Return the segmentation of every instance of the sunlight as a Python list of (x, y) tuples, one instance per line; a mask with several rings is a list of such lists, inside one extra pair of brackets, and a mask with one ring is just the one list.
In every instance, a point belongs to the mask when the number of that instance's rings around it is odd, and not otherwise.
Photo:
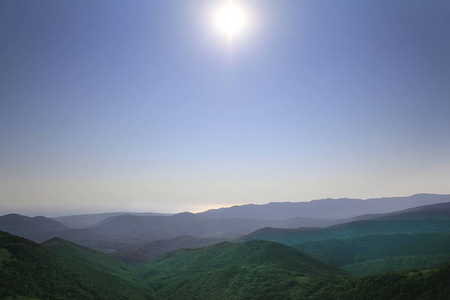
[(219, 29), (226, 34), (228, 39), (230, 40), (237, 34), (241, 32), (245, 25), (246, 21), (244, 12), (241, 7), (240, 7), (235, 4), (230, 0), (229, 0), (226, 5), (221, 8), (218, 12), (216, 16), (216, 22)]

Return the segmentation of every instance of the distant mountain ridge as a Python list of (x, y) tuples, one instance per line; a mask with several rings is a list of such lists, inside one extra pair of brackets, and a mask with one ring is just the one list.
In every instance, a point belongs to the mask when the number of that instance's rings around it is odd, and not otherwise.
[(367, 200), (342, 198), (338, 199), (327, 199), (315, 200), (308, 202), (274, 202), (267, 204), (258, 205), (252, 204), (215, 209), (210, 210), (197, 214), (205, 217), (214, 218), (247, 218), (266, 219), (276, 220), (303, 217), (307, 218), (328, 219), (345, 219), (367, 214), (375, 214), (388, 213), (420, 206), (448, 202), (450, 202), (450, 195), (424, 194), (417, 194), (406, 197), (394, 197), (372, 198)]
[[(264, 205), (249, 205), (218, 209), (195, 214), (187, 212), (173, 215), (164, 215), (152, 213), (132, 214), (111, 213), (62, 217), (57, 219), (70, 224), (70, 228), (53, 219), (42, 217), (33, 218), (12, 214), (0, 217), (0, 229), (39, 242), (56, 237), (62, 238), (81, 245), (107, 252), (112, 252), (132, 258), (139, 257), (153, 257), (177, 248), (206, 245), (213, 241), (231, 240), (249, 234), (244, 239), (254, 236), (268, 237), (281, 230), (281, 236), (288, 236), (289, 227), (295, 232), (294, 236), (298, 235), (297, 228), (324, 227), (364, 220), (383, 221), (405, 219), (409, 220), (426, 218), (445, 219), (450, 216), (450, 195), (419, 194), (408, 197), (383, 198), (366, 200), (350, 199), (329, 199), (295, 203), (272, 203)], [(422, 226), (421, 230), (434, 230), (442, 224), (443, 228), (436, 231), (447, 230), (447, 222), (434, 220), (430, 222), (395, 223), (397, 227), (402, 228)], [(346, 228), (357, 227), (360, 232), (364, 227), (368, 234), (385, 233), (385, 231), (379, 231), (379, 225), (367, 223), (356, 223)], [(398, 228), (393, 231), (389, 229), (386, 233), (398, 232)], [(365, 214), (354, 216), (353, 214), (362, 212)], [(100, 222), (87, 226), (86, 225), (99, 220)], [(322, 232), (332, 232), (333, 228)], [(380, 210), (389, 212), (380, 214)], [(431, 203), (429, 207), (422, 205)], [(390, 212), (395, 208), (396, 212)], [(250, 234), (258, 230), (254, 235)], [(180, 238), (188, 236), (192, 238)], [(301, 235), (305, 237), (304, 231)]]
[(143, 213), (129, 212), (113, 212), (109, 213), (88, 214), (78, 215), (72, 215), (56, 217), (50, 218), (57, 221), (71, 228), (83, 228), (92, 226), (110, 217), (112, 217), (126, 214), (130, 215), (141, 216), (170, 216), (171, 214), (156, 213), (150, 212)]
[(387, 214), (380, 216), (374, 218), (376, 219), (392, 219), (409, 218), (407, 219), (416, 218), (450, 218), (450, 201), (445, 203), (441, 203), (421, 206), (399, 211), (397, 211)]
[(154, 240), (175, 238), (181, 236), (211, 237), (224, 236), (232, 236), (237, 237), (267, 226), (289, 228), (295, 228), (309, 226), (322, 226), (335, 224), (327, 220), (316, 220), (308, 218), (299, 218), (284, 220), (265, 220), (246, 218), (211, 218), (198, 214), (188, 213), (187, 212), (166, 217), (158, 216), (144, 216), (122, 215), (108, 218), (101, 222), (96, 224), (96, 228), (102, 228), (135, 235), (145, 239)]
[(44, 217), (40, 216), (34, 217), (30, 217), (17, 214), (7, 214), (9, 215), (0, 216), (0, 231), (4, 231), (15, 235), (27, 238), (32, 239), (39, 235), (46, 234), (50, 232), (66, 230), (69, 228), (54, 220)]

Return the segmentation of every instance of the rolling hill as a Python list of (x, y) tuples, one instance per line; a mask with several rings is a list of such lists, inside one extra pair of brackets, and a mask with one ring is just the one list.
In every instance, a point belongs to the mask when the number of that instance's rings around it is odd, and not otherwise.
[(264, 241), (250, 241), (243, 243), (223, 242), (202, 248), (198, 249), (181, 249), (167, 254), (155, 260), (150, 261), (145, 267), (147, 273), (155, 273), (166, 274), (170, 273), (175, 274), (177, 273), (206, 271), (225, 267), (231, 264), (242, 265), (264, 265), (297, 272), (306, 275), (344, 275), (346, 274), (337, 268), (320, 261), (308, 255), (290, 247), (276, 243)]
[(146, 284), (154, 288), (163, 299), (185, 299), (189, 298), (210, 299), (226, 299), (233, 298), (244, 299), (250, 297), (264, 299), (281, 299), (283, 294), (295, 283), (297, 277), (324, 276), (346, 276), (346, 273), (339, 269), (315, 259), (292, 248), (276, 243), (260, 241), (252, 241), (240, 244), (225, 242), (199, 249), (182, 249), (165, 255), (142, 266), (137, 273), (138, 277), (142, 278)]
[(450, 265), (444, 265), (429, 269), (384, 273), (361, 278), (351, 278), (343, 271), (290, 247), (271, 242), (261, 241), (251, 241), (240, 244), (225, 242), (198, 249), (181, 249), (167, 254), (143, 264), (128, 265), (99, 252), (56, 238), (39, 245), (22, 238), (0, 231), (0, 298), (37, 299), (231, 299), (367, 299), (448, 299), (450, 280)]
[(102, 270), (83, 262), (74, 260), (54, 253), (33, 242), (4, 232), (0, 232), (0, 298), (23, 296), (45, 299), (153, 299), (153, 292), (149, 289), (141, 287), (126, 279)]
[(396, 233), (419, 232), (450, 232), (450, 219), (391, 219), (387, 220), (369, 220), (357, 221), (333, 226), (325, 228), (308, 228), (292, 229), (264, 228), (242, 237), (242, 240), (263, 240), (272, 241), (288, 245), (309, 241), (329, 239), (340, 238), (349, 238), (363, 235)]
[(450, 233), (428, 232), (418, 232), (414, 233), (385, 234), (367, 235), (342, 239), (329, 239), (299, 243), (290, 246), (310, 255), (318, 259), (339, 267), (351, 264), (361, 263), (366, 261), (390, 257), (417, 255), (423, 255), (450, 254)]
[(30, 217), (17, 214), (7, 214), (9, 215), (0, 216), (0, 230), (10, 233), (14, 235), (21, 236), (33, 240), (37, 240), (38, 236), (52, 232), (56, 231), (67, 230), (68, 228), (64, 225), (54, 220), (44, 217), (40, 216), (36, 217)]
[(269, 226), (277, 226), (291, 228), (313, 224), (330, 224), (329, 220), (325, 222), (318, 220), (314, 223), (311, 219), (295, 218), (296, 219), (280, 220), (239, 219), (217, 219), (205, 217), (197, 214), (187, 213), (181, 213), (171, 216), (144, 216), (122, 215), (108, 218), (96, 225), (95, 227), (133, 235), (145, 240), (159, 240), (176, 238), (182, 236), (209, 237), (224, 237), (228, 238), (235, 237), (250, 233), (257, 229)]
[(389, 257), (365, 261), (366, 262), (351, 264), (340, 268), (358, 277), (363, 277), (371, 275), (396, 271), (413, 270), (413, 269), (417, 270), (431, 268), (450, 263), (450, 254), (441, 254), (437, 255), (417, 255), (393, 257)]
[(194, 250), (178, 250), (145, 264), (135, 274), (144, 280), (145, 284), (154, 288), (159, 296), (165, 299), (317, 299), (336, 299), (447, 299), (450, 283), (450, 264), (429, 269), (386, 273), (355, 279), (349, 278), (343, 273), (311, 257), (286, 246), (274, 243), (259, 241), (251, 241), (241, 244), (235, 244), (226, 242)]
[(118, 259), (100, 252), (71, 242), (60, 238), (54, 238), (39, 245), (51, 252), (68, 258), (101, 270), (123, 277), (127, 277), (130, 270), (130, 266)]

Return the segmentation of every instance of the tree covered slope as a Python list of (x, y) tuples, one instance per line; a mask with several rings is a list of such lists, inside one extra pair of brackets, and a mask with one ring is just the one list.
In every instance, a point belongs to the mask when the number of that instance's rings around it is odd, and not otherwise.
[(354, 237), (364, 235), (397, 233), (418, 232), (445, 232), (450, 233), (450, 218), (441, 219), (433, 218), (428, 219), (401, 219), (379, 220), (365, 220), (346, 223), (324, 228), (308, 228), (292, 229), (270, 228), (263, 228), (243, 237), (242, 240), (252, 240), (256, 239), (263, 240), (272, 241), (288, 245), (309, 241), (329, 239)]
[(11, 296), (24, 296), (42, 299), (153, 299), (153, 292), (149, 289), (143, 288), (126, 279), (81, 262), (56, 254), (33, 242), (4, 232), (0, 232), (0, 298), (5, 298)]
[(344, 266), (341, 268), (355, 276), (359, 277), (395, 271), (411, 270), (413, 269), (418, 270), (435, 267), (448, 263), (450, 263), (450, 254), (440, 254), (438, 255), (416, 255), (393, 257), (389, 257), (352, 264)]
[(304, 252), (316, 258), (336, 266), (342, 266), (350, 264), (359, 263), (380, 258), (401, 256), (420, 255), (450, 254), (450, 234), (437, 232), (418, 232), (414, 233), (386, 234), (368, 235), (342, 239), (330, 239), (306, 242), (290, 245), (294, 248)]

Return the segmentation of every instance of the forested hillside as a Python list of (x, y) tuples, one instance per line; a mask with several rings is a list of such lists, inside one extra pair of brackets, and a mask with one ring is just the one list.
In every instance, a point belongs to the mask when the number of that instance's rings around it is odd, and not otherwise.
[(240, 244), (225, 242), (198, 249), (181, 249), (141, 264), (127, 264), (105, 254), (59, 239), (53, 239), (39, 245), (25, 239), (5, 233), (0, 233), (0, 298), (21, 297), (29, 297), (35, 299), (231, 299), (413, 299), (448, 299), (450, 282), (450, 265), (444, 265), (430, 269), (386, 273), (360, 278), (353, 278), (346, 272), (290, 247), (276, 243), (264, 241), (251, 241)]

